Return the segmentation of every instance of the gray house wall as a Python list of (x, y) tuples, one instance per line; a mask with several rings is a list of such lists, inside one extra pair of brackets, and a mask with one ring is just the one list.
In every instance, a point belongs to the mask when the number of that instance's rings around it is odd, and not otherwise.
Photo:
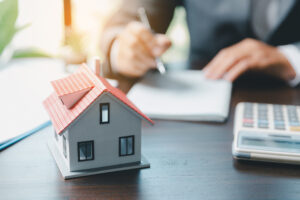
[[(66, 162), (69, 167), (70, 171), (82, 170), (116, 165), (137, 162), (141, 161), (141, 118), (129, 108), (125, 106), (117, 99), (109, 93), (104, 93), (87, 109), (68, 128), (66, 133), (67, 141), (67, 158)], [(89, 141), (94, 140), (94, 160), (84, 161), (78, 161), (78, 142)], [(119, 156), (119, 137), (126, 136), (130, 136), (134, 134), (134, 155), (124, 156)], [(108, 124), (100, 124), (100, 103), (110, 103), (110, 120)], [(62, 152), (62, 136), (59, 136), (58, 146), (61, 147), (60, 151)]]
[[(67, 130), (63, 132), (63, 134), (59, 135), (55, 132), (55, 130), (52, 131), (54, 132), (53, 135), (53, 140), (56, 142), (54, 142), (59, 150), (59, 152), (61, 156), (63, 159), (63, 160), (68, 168), (70, 168), (69, 153), (69, 149), (68, 132)], [(66, 156), (64, 156), (63, 151), (63, 135), (66, 137)], [(56, 133), (57, 137), (55, 137), (54, 133), (55, 135)]]

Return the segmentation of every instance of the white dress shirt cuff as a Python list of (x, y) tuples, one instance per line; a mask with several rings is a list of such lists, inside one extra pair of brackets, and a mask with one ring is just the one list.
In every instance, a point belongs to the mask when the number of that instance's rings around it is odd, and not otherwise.
[(110, 58), (111, 68), (112, 72), (116, 73), (117, 71), (117, 55), (119, 48), (119, 42), (118, 40), (114, 40), (114, 41), (111, 47)]
[(300, 50), (294, 45), (283, 45), (278, 47), (279, 51), (284, 54), (284, 55), (288, 60), (294, 69), (296, 73), (296, 74), (295, 78), (289, 81), (288, 80), (289, 85), (293, 87), (297, 86), (300, 82)]

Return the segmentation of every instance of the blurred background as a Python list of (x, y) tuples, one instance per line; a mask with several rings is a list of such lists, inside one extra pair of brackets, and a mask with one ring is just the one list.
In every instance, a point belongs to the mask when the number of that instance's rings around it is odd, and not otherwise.
[[(86, 61), (95, 56), (103, 57), (99, 49), (99, 41), (103, 27), (106, 22), (111, 15), (118, 10), (121, 0), (90, 0), (86, 1), (74, 0), (45, 0), (41, 1), (35, 0), (0, 0), (0, 65), (4, 66), (4, 63), (11, 59), (39, 57), (47, 57), (60, 58), (64, 60), (66, 64), (78, 64)], [(181, 63), (185, 61), (188, 53), (189, 39), (188, 32), (185, 20), (185, 11), (183, 7), (178, 7), (175, 12), (175, 16), (167, 32), (167, 34), (173, 42), (172, 48), (162, 57), (165, 62)]]

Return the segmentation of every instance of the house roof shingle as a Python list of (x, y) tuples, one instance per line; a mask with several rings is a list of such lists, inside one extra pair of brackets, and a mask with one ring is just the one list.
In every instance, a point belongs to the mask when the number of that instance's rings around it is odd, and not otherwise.
[(85, 75), (87, 74), (80, 72), (82, 73), (74, 73), (67, 77), (53, 81), (51, 81), (51, 84), (53, 87), (58, 96), (61, 96), (77, 92), (88, 88), (92, 88), (94, 85), (92, 81)]

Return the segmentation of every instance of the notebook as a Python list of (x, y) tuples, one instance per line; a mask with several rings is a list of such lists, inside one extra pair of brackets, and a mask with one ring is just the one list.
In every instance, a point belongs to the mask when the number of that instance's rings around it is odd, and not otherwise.
[(223, 80), (207, 80), (204, 76), (202, 70), (185, 70), (183, 71), (171, 71), (163, 75), (155, 72), (150, 72), (139, 82), (132, 87), (128, 94), (128, 98), (133, 101), (136, 105), (143, 112), (153, 119), (184, 120), (191, 121), (202, 121), (223, 122), (228, 117), (231, 95), (232, 84), (230, 82)]

